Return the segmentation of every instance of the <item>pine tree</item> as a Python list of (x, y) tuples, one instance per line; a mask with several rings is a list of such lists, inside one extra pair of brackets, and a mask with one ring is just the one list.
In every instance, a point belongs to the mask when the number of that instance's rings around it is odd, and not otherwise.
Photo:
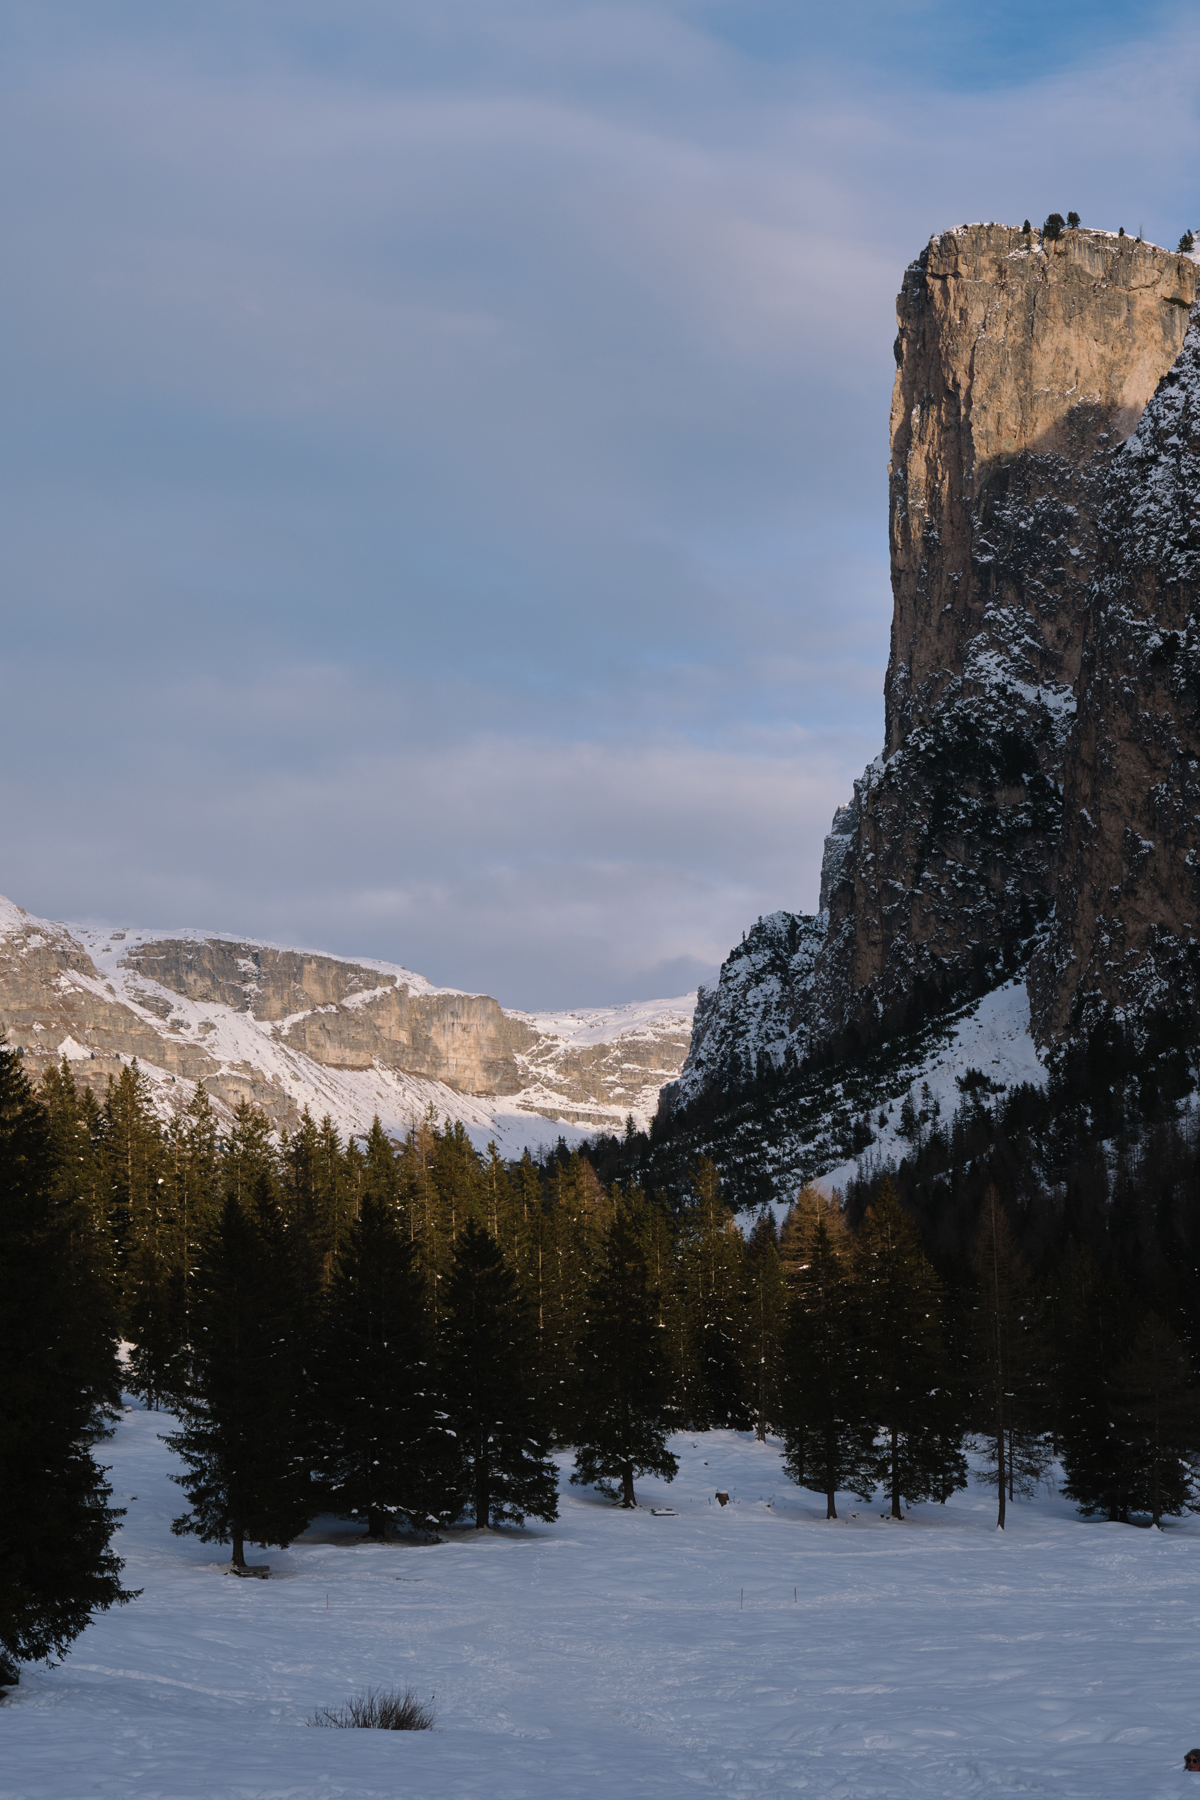
[(447, 1283), (442, 1338), (442, 1381), (448, 1419), (467, 1463), (476, 1526), (482, 1528), (508, 1520), (521, 1524), (527, 1515), (548, 1520), (557, 1517), (557, 1469), (548, 1456), (548, 1434), (539, 1410), (530, 1353), (531, 1322), (514, 1274), (490, 1233), (471, 1219), (457, 1240), (454, 1264)]
[(365, 1194), (359, 1219), (350, 1229), (329, 1291), (317, 1369), (319, 1461), (330, 1502), (339, 1512), (365, 1517), (370, 1538), (385, 1539), (397, 1516), (422, 1529), (452, 1523), (465, 1501), (461, 1453), (444, 1421), (438, 1397), (425, 1290), (413, 1245), (403, 1234), (394, 1209), (373, 1193)]
[(191, 1509), (172, 1523), (176, 1534), (194, 1533), (206, 1542), (231, 1542), (231, 1568), (245, 1569), (244, 1541), (285, 1546), (305, 1528), (317, 1510), (310, 1476), (311, 1432), (301, 1339), (309, 1320), (291, 1252), (272, 1194), (264, 1182), (252, 1207), (228, 1198), (205, 1244), (197, 1279), (192, 1387), (183, 1404), (184, 1427), (164, 1439), (182, 1457), (187, 1472), (175, 1478), (184, 1489)]
[(1081, 223), (1080, 215), (1074, 210), (1068, 212), (1066, 223), (1069, 229), (1078, 229)]
[(836, 1491), (848, 1489), (866, 1500), (874, 1490), (874, 1432), (863, 1370), (854, 1292), (844, 1252), (836, 1243), (827, 1218), (818, 1215), (809, 1235), (804, 1259), (797, 1270), (785, 1350), (784, 1424), (785, 1468), (798, 1485), (826, 1495), (828, 1519), (836, 1519)]
[(1128, 1506), (1149, 1513), (1156, 1527), (1164, 1514), (1176, 1515), (1186, 1510), (1196, 1510), (1197, 1479), (1200, 1474), (1200, 1392), (1190, 1360), (1180, 1340), (1153, 1311), (1143, 1321), (1129, 1354), (1115, 1371), (1111, 1387), (1112, 1430), (1121, 1449), (1120, 1464), (1136, 1473)]
[(745, 1350), (750, 1402), (758, 1441), (765, 1442), (769, 1433), (780, 1429), (782, 1418), (783, 1343), (787, 1327), (790, 1296), (779, 1253), (778, 1238), (772, 1213), (766, 1209), (754, 1225), (746, 1247), (746, 1279)]
[(251, 1209), (264, 1194), (276, 1192), (278, 1177), (278, 1159), (272, 1137), (270, 1122), (264, 1112), (244, 1100), (235, 1107), (233, 1128), (225, 1142), (222, 1160), (222, 1174), (224, 1193), (246, 1209)]
[(0, 1404), (0, 1687), (18, 1680), (18, 1663), (64, 1653), (95, 1613), (133, 1598), (120, 1584), (121, 1563), (108, 1546), (120, 1511), (107, 1506), (112, 1492), (90, 1450), (107, 1436), (119, 1397), (113, 1292), (107, 1267), (93, 1257), (94, 1232), (80, 1225), (79, 1206), (56, 1167), (52, 1126), (46, 1110), (34, 1096), (17, 1053), (0, 1046), (0, 1365), (4, 1372)]
[(632, 1206), (628, 1202), (620, 1208), (606, 1238), (602, 1260), (587, 1294), (578, 1357), (575, 1470), (571, 1482), (595, 1486), (614, 1499), (620, 1483), (620, 1504), (627, 1509), (635, 1507), (634, 1479), (651, 1473), (671, 1482), (678, 1470), (678, 1461), (667, 1449), (670, 1379), (657, 1322), (658, 1296), (651, 1288), (644, 1249)]
[(941, 1286), (921, 1247), (916, 1226), (901, 1208), (890, 1179), (885, 1179), (857, 1234), (854, 1249), (855, 1298), (862, 1325), (863, 1366), (873, 1412), (886, 1440), (876, 1459), (877, 1478), (890, 1497), (892, 1518), (903, 1517), (901, 1500), (944, 1499), (967, 1482), (967, 1466), (961, 1450), (961, 1432), (941, 1333)]
[(1195, 247), (1195, 235), (1189, 227), (1182, 233), (1178, 246), (1178, 254), (1192, 254)]
[(1029, 1272), (1014, 1243), (1008, 1218), (993, 1183), (986, 1191), (976, 1238), (974, 1262), (978, 1284), (975, 1341), (976, 1385), (989, 1465), (983, 1478), (995, 1483), (998, 1496), (997, 1529), (1005, 1528), (1007, 1501), (1019, 1491), (1028, 1495), (1045, 1475), (1050, 1453), (1036, 1432), (1036, 1366), (1045, 1349), (1035, 1320)]
[(121, 1270), (123, 1327), (134, 1345), (125, 1383), (154, 1409), (176, 1390), (182, 1336), (175, 1222), (173, 1218), (164, 1135), (154, 1108), (152, 1086), (135, 1059), (110, 1083), (103, 1110), (105, 1151), (115, 1234)]
[(1061, 214), (1054, 212), (1047, 217), (1043, 230), (1044, 239), (1049, 242), (1054, 242), (1060, 239), (1066, 223)]
[(1138, 1483), (1136, 1451), (1117, 1437), (1113, 1427), (1111, 1385), (1113, 1373), (1129, 1356), (1134, 1334), (1130, 1297), (1117, 1276), (1105, 1275), (1090, 1251), (1074, 1249), (1069, 1258), (1061, 1318), (1064, 1340), (1059, 1379), (1059, 1414), (1056, 1431), (1065, 1475), (1062, 1491), (1086, 1517), (1101, 1514), (1113, 1521), (1127, 1521)]
[(687, 1330), (684, 1401), (685, 1418), (689, 1428), (702, 1430), (717, 1427), (745, 1428), (747, 1421), (741, 1342), (745, 1326), (745, 1271), (743, 1238), (721, 1196), (720, 1175), (709, 1157), (701, 1155), (691, 1178), (692, 1193), (678, 1220), (678, 1284)]
[(537, 1330), (534, 1358), (540, 1411), (555, 1443), (569, 1443), (573, 1438), (572, 1404), (578, 1339), (585, 1298), (612, 1206), (587, 1159), (576, 1152), (557, 1161), (546, 1202), (535, 1220), (530, 1250), (537, 1266), (522, 1272), (523, 1286), (536, 1310)]

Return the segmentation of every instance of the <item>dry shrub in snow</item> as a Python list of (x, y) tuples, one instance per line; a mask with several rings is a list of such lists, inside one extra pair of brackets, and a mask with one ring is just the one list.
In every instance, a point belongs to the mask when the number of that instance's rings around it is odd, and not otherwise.
[(432, 1729), (435, 1721), (432, 1705), (421, 1702), (407, 1686), (403, 1693), (396, 1690), (386, 1691), (370, 1688), (363, 1694), (353, 1697), (341, 1707), (319, 1709), (310, 1721), (313, 1725), (345, 1729), (420, 1730)]

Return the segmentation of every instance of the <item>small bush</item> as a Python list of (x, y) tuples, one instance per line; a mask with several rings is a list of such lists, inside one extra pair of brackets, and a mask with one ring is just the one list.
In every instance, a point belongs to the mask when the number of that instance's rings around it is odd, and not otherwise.
[(433, 1729), (435, 1721), (432, 1705), (420, 1701), (408, 1687), (402, 1692), (369, 1689), (337, 1708), (320, 1708), (309, 1722), (316, 1726), (344, 1729), (417, 1730)]

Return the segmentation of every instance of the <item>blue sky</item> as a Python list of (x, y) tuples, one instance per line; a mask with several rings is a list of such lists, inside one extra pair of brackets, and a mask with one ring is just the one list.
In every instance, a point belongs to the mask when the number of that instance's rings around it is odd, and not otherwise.
[(4, 256), (0, 890), (37, 913), (96, 921), (207, 926), (403, 961), (438, 981), (492, 992), (511, 1006), (590, 1004), (679, 992), (706, 976), (761, 911), (814, 908), (822, 832), (880, 739), (889, 621), (885, 493), (894, 306), (901, 271), (933, 231), (973, 218), (1040, 219), (1052, 208), (1171, 244), (1200, 217), (1200, 29), (1191, 6), (775, 3), (326, 0), (67, 4), (0, 4), (0, 210)]

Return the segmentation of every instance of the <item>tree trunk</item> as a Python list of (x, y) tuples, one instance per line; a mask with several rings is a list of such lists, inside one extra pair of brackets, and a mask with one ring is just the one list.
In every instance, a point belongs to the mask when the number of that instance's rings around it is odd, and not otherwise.
[(891, 1431), (891, 1517), (900, 1520), (903, 1516), (901, 1506), (899, 1460), (899, 1433), (894, 1425)]
[(475, 1503), (475, 1524), (477, 1529), (487, 1528), (489, 1521), (490, 1499), (485, 1435), (481, 1432), (477, 1438), (474, 1473)]
[(991, 1203), (991, 1242), (993, 1285), (992, 1304), (992, 1321), (994, 1338), (998, 1512), (997, 1529), (1004, 1530), (1006, 1518), (1006, 1472), (1005, 1461), (1006, 1437), (1004, 1399), (1004, 1362), (999, 1280), (999, 1269), (995, 1189), (989, 1189), (988, 1198)]
[(633, 1463), (624, 1463), (622, 1467), (622, 1489), (621, 1506), (628, 1509), (636, 1508), (636, 1503), (633, 1481)]
[(368, 1529), (368, 1538), (374, 1541), (386, 1542), (390, 1535), (389, 1527), (390, 1523), (389, 1515), (382, 1510), (368, 1509), (367, 1517)]
[(231, 1523), (231, 1538), (232, 1542), (231, 1559), (232, 1566), (239, 1568), (245, 1568), (244, 1537), (244, 1526), (240, 1520), (235, 1519)]
[(998, 1505), (997, 1529), (1004, 1530), (1006, 1521), (1007, 1482), (1006, 1477), (1006, 1436), (1003, 1413), (1003, 1398), (999, 1381), (997, 1387), (997, 1415), (996, 1438)]

